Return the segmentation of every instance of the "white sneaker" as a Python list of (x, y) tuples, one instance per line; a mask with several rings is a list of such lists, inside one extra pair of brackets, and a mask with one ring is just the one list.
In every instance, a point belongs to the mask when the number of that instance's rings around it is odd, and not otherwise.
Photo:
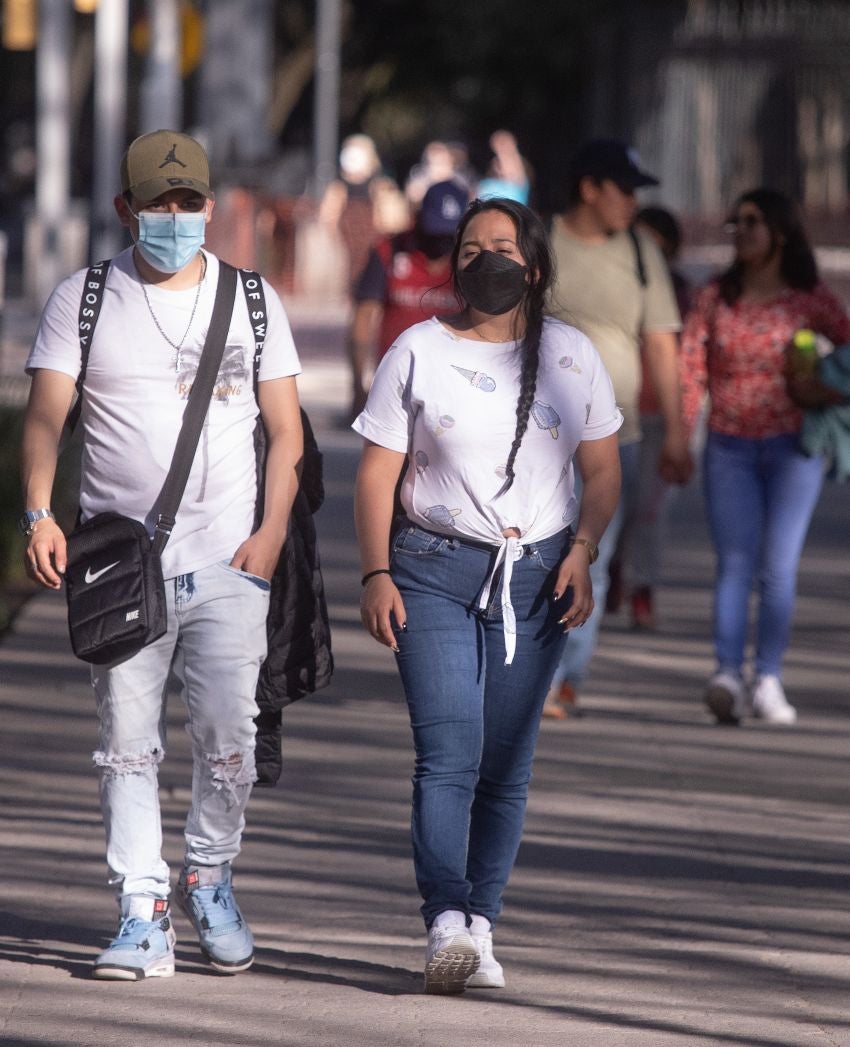
[(754, 715), (767, 722), (779, 724), (792, 724), (796, 722), (797, 716), (796, 709), (788, 702), (781, 683), (778, 677), (774, 675), (764, 675), (757, 678), (752, 691), (752, 702)]
[(746, 689), (742, 678), (737, 674), (728, 670), (721, 670), (714, 673), (708, 682), (704, 695), (704, 702), (716, 718), (718, 724), (738, 724), (748, 712), (748, 701)]
[(465, 990), (468, 978), (477, 970), (479, 963), (479, 953), (467, 927), (465, 913), (454, 910), (448, 910), (438, 915), (428, 933), (425, 973), (425, 992), (432, 994), (459, 994)]
[(479, 915), (473, 915), (471, 920), (470, 933), (479, 955), (479, 966), (477, 971), (468, 978), (466, 983), (467, 987), (501, 988), (505, 986), (505, 980), (502, 966), (498, 963), (493, 954), (493, 941), (490, 921)]

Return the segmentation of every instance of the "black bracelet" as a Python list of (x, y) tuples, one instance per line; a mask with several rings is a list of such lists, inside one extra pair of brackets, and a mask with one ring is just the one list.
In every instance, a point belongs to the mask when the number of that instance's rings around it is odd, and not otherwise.
[(365, 586), (366, 582), (375, 576), (382, 574), (391, 574), (390, 570), (386, 568), (378, 569), (369, 572), (364, 575), (361, 580), (361, 586)]

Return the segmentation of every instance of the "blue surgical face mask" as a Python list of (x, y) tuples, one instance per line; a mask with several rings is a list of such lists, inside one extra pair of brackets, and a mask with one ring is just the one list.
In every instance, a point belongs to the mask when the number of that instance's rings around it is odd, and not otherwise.
[(205, 241), (206, 214), (205, 210), (199, 213), (161, 213), (141, 211), (138, 215), (139, 231), (136, 244), (142, 257), (157, 270), (164, 273), (176, 273), (190, 263)]

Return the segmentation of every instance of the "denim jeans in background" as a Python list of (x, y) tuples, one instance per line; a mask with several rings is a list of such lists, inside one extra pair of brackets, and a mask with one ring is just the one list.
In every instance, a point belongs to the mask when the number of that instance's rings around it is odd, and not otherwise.
[[(640, 441), (619, 446), (621, 470), (621, 495), (611, 520), (598, 544), (598, 558), (590, 569), (594, 603), (594, 609), (584, 625), (569, 632), (569, 640), (554, 674), (552, 685), (559, 686), (565, 681), (577, 686), (586, 678), (590, 661), (595, 651), (609, 587), (609, 566), (617, 547), (621, 531), (628, 520), (634, 517), (637, 505)], [(577, 494), (580, 499), (581, 483), (577, 478)]]
[(239, 853), (246, 806), (256, 777), (254, 754), (257, 677), (266, 652), (266, 624), (270, 583), (220, 562), (202, 570), (166, 580), (168, 627), (165, 635), (130, 658), (109, 665), (91, 667), (100, 723), (100, 750), (93, 755), (101, 777), (101, 802), (106, 832), (110, 883), (117, 885), (120, 894), (143, 894), (164, 899), (169, 894), (169, 870), (161, 855), (162, 841), (157, 772), (166, 748), (166, 687), (171, 668), (182, 679), (193, 755), (192, 801), (185, 828), (186, 859), (189, 864), (218, 865), (231, 860)]
[(706, 445), (704, 483), (707, 512), (717, 559), (714, 612), (714, 641), (718, 668), (741, 672), (748, 638), (748, 605), (753, 582), (757, 579), (759, 600), (755, 655), (755, 675), (781, 675), (783, 657), (788, 643), (795, 599), (798, 565), (809, 524), (823, 484), (823, 459), (806, 457), (795, 434), (758, 439), (749, 439), (709, 432)]
[(444, 910), (455, 909), (484, 916), (494, 923), (501, 910), (502, 897), (520, 842), (542, 705), (565, 638), (558, 620), (566, 604), (555, 602), (552, 596), (558, 566), (568, 550), (569, 531), (525, 547), (514, 564), (510, 590), (516, 618), (517, 646), (512, 665), (505, 666), (505, 642), (500, 601), (501, 581), (498, 577), (485, 610), (476, 606), (497, 552), (421, 529), (408, 521), (395, 535), (391, 560), (392, 576), (404, 600), (408, 629), (396, 631), (399, 652), (397, 659), (408, 704), (415, 746), (412, 824), (414, 863), (426, 927)]

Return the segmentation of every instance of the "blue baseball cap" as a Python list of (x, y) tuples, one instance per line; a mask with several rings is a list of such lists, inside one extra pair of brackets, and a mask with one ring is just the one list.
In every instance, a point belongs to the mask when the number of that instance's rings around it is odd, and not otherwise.
[(453, 235), (468, 203), (468, 191), (457, 183), (452, 181), (443, 181), (431, 185), (424, 196), (418, 218), (418, 228), (426, 235), (440, 236)]

